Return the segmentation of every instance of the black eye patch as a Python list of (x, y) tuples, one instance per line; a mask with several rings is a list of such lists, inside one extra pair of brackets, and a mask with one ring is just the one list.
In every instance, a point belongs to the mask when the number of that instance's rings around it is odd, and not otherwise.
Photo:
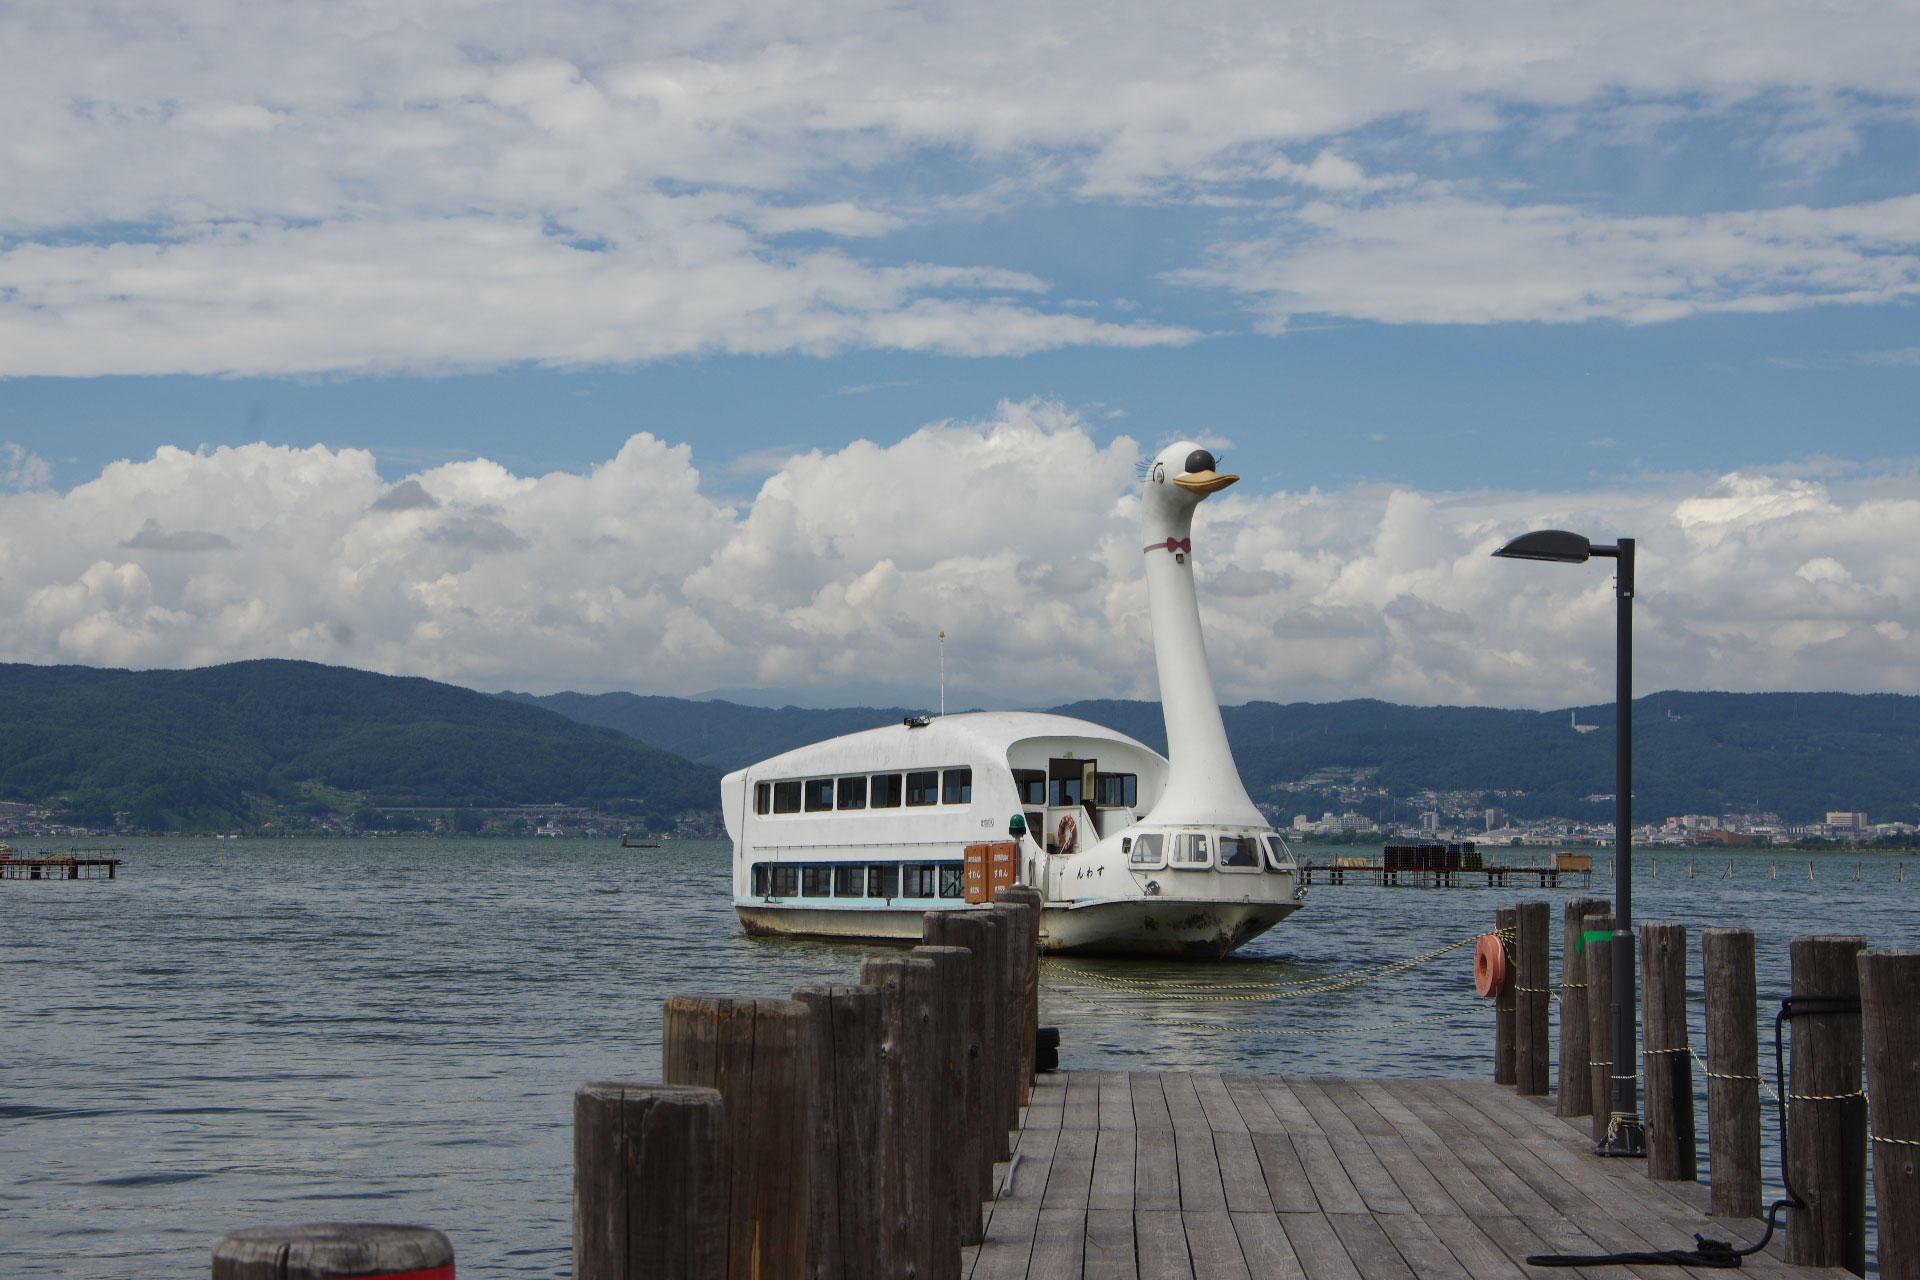
[(1216, 460), (1210, 451), (1199, 449), (1189, 454), (1184, 465), (1184, 471), (1189, 474), (1216, 470)]

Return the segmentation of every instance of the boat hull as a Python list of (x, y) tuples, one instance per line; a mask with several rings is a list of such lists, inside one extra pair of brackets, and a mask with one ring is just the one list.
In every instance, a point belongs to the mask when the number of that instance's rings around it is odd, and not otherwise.
[[(1047, 953), (1174, 959), (1217, 959), (1225, 956), (1285, 919), (1302, 905), (1296, 901), (1245, 901), (1215, 902), (1159, 898), (1133, 898), (1047, 905), (1043, 909), (1040, 949)], [(753, 936), (910, 946), (922, 941), (921, 910), (836, 908), (736, 903), (736, 911), (745, 932)], [(980, 909), (955, 902), (948, 910)]]

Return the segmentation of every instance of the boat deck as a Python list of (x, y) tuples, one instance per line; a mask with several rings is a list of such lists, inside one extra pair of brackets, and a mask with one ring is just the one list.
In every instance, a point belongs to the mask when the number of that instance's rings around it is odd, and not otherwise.
[[(1454, 1280), (1564, 1276), (1667, 1278), (1727, 1274), (1672, 1265), (1544, 1270), (1524, 1264), (1529, 1254), (1692, 1249), (1695, 1231), (1745, 1247), (1761, 1237), (1759, 1221), (1707, 1218), (1703, 1187), (1647, 1180), (1643, 1161), (1596, 1158), (1585, 1131), (1553, 1116), (1549, 1103), (1478, 1081), (1079, 1072), (1039, 1077), (1018, 1141), (1009, 1190), (990, 1205), (985, 1245), (966, 1251), (962, 1271), (973, 1279), (1106, 1280), (1449, 1277)], [(1780, 1259), (1778, 1234), (1768, 1252), (1745, 1259), (1744, 1273), (1764, 1277), (1843, 1277), (1846, 1272), (1793, 1266)]]

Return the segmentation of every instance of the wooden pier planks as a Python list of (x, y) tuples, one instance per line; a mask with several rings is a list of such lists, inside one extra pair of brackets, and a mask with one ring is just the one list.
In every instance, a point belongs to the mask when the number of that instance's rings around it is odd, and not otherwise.
[[(1513, 1278), (1544, 1273), (1523, 1263), (1527, 1254), (1690, 1248), (1696, 1231), (1745, 1243), (1759, 1238), (1759, 1222), (1708, 1220), (1699, 1188), (1648, 1181), (1638, 1161), (1597, 1159), (1584, 1130), (1554, 1116), (1549, 1102), (1479, 1081), (1227, 1076), (1216, 1074), (1086, 1072), (1040, 1077), (1020, 1134), (1013, 1190), (988, 1205), (987, 1244), (967, 1251), (963, 1271), (977, 1280), (1235, 1280), (1272, 1277), (1305, 1280)], [(1777, 1280), (1842, 1276), (1838, 1271), (1792, 1267), (1772, 1252), (1747, 1259), (1745, 1273)], [(1662, 1280), (1718, 1274), (1670, 1266), (1557, 1270), (1568, 1277), (1636, 1275)]]

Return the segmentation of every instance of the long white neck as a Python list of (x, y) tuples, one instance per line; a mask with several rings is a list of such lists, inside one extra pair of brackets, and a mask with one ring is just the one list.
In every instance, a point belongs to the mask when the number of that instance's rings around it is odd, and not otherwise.
[(1193, 504), (1147, 501), (1143, 528), (1148, 592), (1156, 660), (1171, 768), (1166, 790), (1145, 821), (1172, 824), (1243, 825), (1265, 829), (1269, 824), (1247, 795), (1231, 754), (1210, 672), (1197, 604), (1192, 554), (1168, 549), (1168, 541), (1190, 543)]

